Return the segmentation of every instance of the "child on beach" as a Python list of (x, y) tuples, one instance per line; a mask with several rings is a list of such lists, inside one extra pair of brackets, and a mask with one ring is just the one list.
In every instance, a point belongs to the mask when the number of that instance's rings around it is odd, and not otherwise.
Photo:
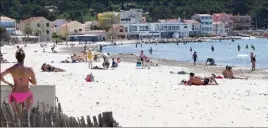
[(197, 59), (197, 55), (196, 51), (195, 51), (192, 57), (194, 62), (194, 67), (196, 64)]
[(115, 68), (119, 67), (118, 66), (118, 63), (115, 62), (114, 58), (112, 58), (112, 66), (110, 67)]
[(88, 66), (88, 68), (92, 69), (93, 67), (93, 61), (94, 57), (92, 49), (90, 48), (87, 54)]

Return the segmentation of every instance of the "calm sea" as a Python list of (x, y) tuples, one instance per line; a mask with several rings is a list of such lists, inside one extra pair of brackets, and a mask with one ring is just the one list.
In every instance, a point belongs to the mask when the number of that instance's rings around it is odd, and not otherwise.
[[(185, 45), (181, 44), (177, 45), (173, 43), (171, 44), (143, 44), (142, 47), (138, 45), (137, 49), (135, 44), (112, 46), (103, 47), (103, 51), (111, 53), (130, 53), (138, 55), (142, 49), (148, 57), (154, 57), (181, 61), (192, 62), (192, 54), (194, 53), (189, 51), (190, 47), (192, 47), (193, 51), (196, 51), (198, 55), (198, 62), (205, 62), (207, 58), (215, 58), (216, 64), (221, 65), (228, 65), (242, 67), (247, 67), (247, 68), (251, 67), (250, 58), (249, 56), (251, 51), (254, 51), (251, 49), (251, 45), (254, 45), (255, 47), (256, 63), (257, 68), (268, 68), (268, 39), (250, 39), (246, 40), (235, 40), (235, 42), (231, 42), (230, 40), (221, 41), (216, 41), (200, 43), (189, 43)], [(153, 51), (152, 55), (149, 54), (149, 48), (152, 47)], [(241, 47), (241, 50), (238, 52), (237, 48), (238, 43)], [(212, 44), (216, 50), (213, 53), (211, 50)], [(245, 47), (247, 44), (249, 47), (247, 50)]]

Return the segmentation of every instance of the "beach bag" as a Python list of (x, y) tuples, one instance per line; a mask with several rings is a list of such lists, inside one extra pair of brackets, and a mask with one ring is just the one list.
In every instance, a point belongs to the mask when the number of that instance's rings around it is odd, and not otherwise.
[(142, 63), (139, 61), (137, 62), (136, 63), (136, 67), (142, 67)]
[(92, 73), (88, 75), (87, 75), (86, 79), (85, 77), (86, 82), (94, 82), (94, 75), (93, 77)]

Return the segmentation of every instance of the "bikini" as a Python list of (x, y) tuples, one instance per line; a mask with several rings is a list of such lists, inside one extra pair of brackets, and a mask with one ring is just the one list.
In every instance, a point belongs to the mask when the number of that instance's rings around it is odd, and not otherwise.
[[(12, 92), (10, 93), (8, 99), (9, 97), (9, 103), (15, 102), (18, 103), (22, 103), (26, 101), (28, 98), (32, 104), (33, 100), (33, 95), (31, 91), (27, 91), (29, 92)], [(18, 66), (23, 65), (19, 63), (13, 66)]]

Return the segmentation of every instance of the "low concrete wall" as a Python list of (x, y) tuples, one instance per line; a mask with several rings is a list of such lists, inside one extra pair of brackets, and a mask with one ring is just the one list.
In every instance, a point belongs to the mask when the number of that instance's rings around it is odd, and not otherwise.
[[(37, 85), (35, 86), (31, 86), (31, 90), (33, 94), (34, 99), (33, 104), (35, 106), (36, 106), (38, 101), (43, 101), (50, 106), (55, 106), (56, 104), (56, 90), (54, 85)], [(7, 85), (2, 85), (0, 86), (1, 90), (1, 102), (4, 101), (8, 102), (8, 95), (10, 94), (11, 90), (11, 88)]]

